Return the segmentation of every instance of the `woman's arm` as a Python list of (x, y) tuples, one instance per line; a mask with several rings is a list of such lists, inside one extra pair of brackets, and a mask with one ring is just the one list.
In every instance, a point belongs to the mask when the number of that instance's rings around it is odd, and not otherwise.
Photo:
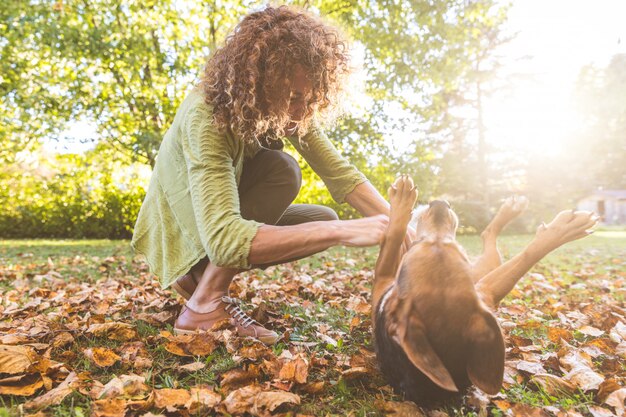
[(345, 196), (345, 201), (358, 211), (362, 216), (371, 216), (379, 214), (389, 215), (390, 205), (369, 181), (367, 181), (357, 185), (350, 193)]
[(258, 265), (272, 263), (308, 256), (336, 245), (355, 246), (373, 246), (379, 244), (387, 227), (388, 218), (385, 214), (353, 220), (319, 221), (290, 226), (280, 226), (262, 225), (258, 230), (252, 242), (248, 259), (249, 264)]

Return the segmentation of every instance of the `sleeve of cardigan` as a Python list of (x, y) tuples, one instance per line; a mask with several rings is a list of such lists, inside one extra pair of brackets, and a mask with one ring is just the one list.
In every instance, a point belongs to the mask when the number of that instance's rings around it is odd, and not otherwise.
[(210, 112), (200, 108), (191, 110), (184, 121), (182, 139), (182, 144), (188, 172), (191, 197), (195, 218), (202, 243), (211, 262), (217, 266), (250, 269), (248, 259), (252, 241), (261, 223), (241, 218), (238, 191), (233, 163), (232, 148), (228, 138), (220, 135), (213, 125)]
[(300, 140), (296, 137), (289, 137), (288, 139), (316, 173), (318, 174), (325, 184), (334, 200), (338, 203), (343, 203), (346, 195), (350, 193), (358, 184), (365, 182), (368, 179), (355, 167), (342, 157), (326, 135), (318, 129), (314, 129), (308, 134)]

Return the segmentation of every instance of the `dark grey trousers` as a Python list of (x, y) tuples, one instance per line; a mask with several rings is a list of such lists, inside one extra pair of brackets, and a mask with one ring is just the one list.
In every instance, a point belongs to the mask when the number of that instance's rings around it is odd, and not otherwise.
[[(279, 150), (261, 149), (253, 159), (245, 161), (239, 187), (240, 211), (243, 218), (267, 224), (282, 226), (293, 225), (315, 221), (337, 220), (338, 216), (333, 209), (321, 205), (305, 204), (291, 204), (300, 190), (302, 178), (300, 167), (295, 159), (285, 152)], [(206, 258), (195, 265), (190, 272), (196, 277), (200, 277), (210, 259)], [(255, 265), (254, 267), (263, 269), (269, 266), (296, 260), (296, 259), (263, 265)]]

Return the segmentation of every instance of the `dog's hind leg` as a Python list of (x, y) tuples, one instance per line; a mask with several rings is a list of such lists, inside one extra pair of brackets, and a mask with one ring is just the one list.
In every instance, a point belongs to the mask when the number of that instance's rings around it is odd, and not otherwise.
[(549, 225), (542, 224), (538, 229), (535, 237), (522, 252), (490, 272), (476, 284), (476, 291), (483, 301), (491, 308), (495, 308), (499, 303), (513, 288), (526, 272), (546, 255), (563, 244), (586, 236), (593, 232), (589, 230), (594, 227), (599, 218), (593, 212), (575, 211), (561, 211)]
[(528, 207), (528, 199), (524, 197), (509, 197), (504, 202), (494, 217), (481, 234), (483, 246), (483, 251), (481, 255), (475, 262), (472, 267), (473, 282), (477, 282), (488, 273), (502, 264), (502, 259), (497, 247), (497, 239), (503, 228), (522, 213)]
[(372, 295), (372, 304), (376, 307), (380, 298), (386, 289), (390, 286), (394, 279), (399, 268), (401, 259), (403, 254), (401, 249), (407, 230), (408, 223), (411, 217), (411, 212), (416, 201), (417, 197), (417, 191), (411, 178), (405, 175), (401, 175), (389, 189), (390, 209), (390, 217), (388, 226), (382, 241), (378, 259), (375, 268), (375, 277)]

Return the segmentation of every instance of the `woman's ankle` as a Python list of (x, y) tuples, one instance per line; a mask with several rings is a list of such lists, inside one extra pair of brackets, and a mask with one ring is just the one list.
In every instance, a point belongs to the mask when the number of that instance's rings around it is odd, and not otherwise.
[(213, 291), (209, 293), (198, 294), (200, 291), (196, 291), (186, 304), (189, 308), (198, 313), (209, 313), (216, 310), (219, 306), (221, 301), (221, 297), (229, 295), (227, 291)]

